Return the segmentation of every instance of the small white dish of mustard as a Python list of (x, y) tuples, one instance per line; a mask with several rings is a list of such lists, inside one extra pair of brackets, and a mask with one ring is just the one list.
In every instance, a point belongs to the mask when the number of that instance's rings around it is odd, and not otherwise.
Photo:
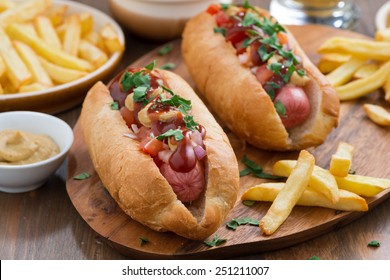
[(73, 142), (73, 133), (71, 127), (59, 118), (50, 115), (36, 112), (22, 111), (0, 113), (0, 191), (11, 193), (19, 193), (33, 190), (43, 185), (46, 181), (60, 166), (64, 160)]

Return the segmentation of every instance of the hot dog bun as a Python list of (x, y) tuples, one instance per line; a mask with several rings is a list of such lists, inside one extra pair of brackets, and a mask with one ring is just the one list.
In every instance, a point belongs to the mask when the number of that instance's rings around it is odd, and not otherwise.
[(207, 157), (205, 165), (207, 185), (204, 195), (199, 199), (190, 204), (186, 205), (179, 201), (168, 182), (161, 174), (152, 157), (140, 151), (138, 141), (122, 136), (130, 131), (118, 110), (111, 110), (110, 105), (113, 101), (108, 89), (103, 83), (99, 82), (90, 89), (83, 104), (81, 115), (81, 124), (92, 162), (103, 184), (124, 212), (132, 218), (156, 231), (171, 231), (186, 238), (198, 240), (204, 239), (216, 231), (225, 218), (230, 209), (234, 206), (239, 186), (238, 168), (235, 155), (226, 135), (205, 106), (185, 81), (177, 75), (167, 71), (157, 69), (172, 90), (181, 96), (192, 101), (192, 113), (195, 119), (205, 127), (207, 132), (204, 142), (206, 147)]
[[(242, 65), (237, 57), (235, 48), (219, 33), (214, 32), (214, 28), (217, 27), (215, 19), (211, 14), (204, 12), (189, 20), (183, 33), (182, 54), (185, 63), (199, 91), (205, 98), (211, 107), (221, 119), (235, 134), (249, 143), (262, 149), (281, 150), (297, 150), (322, 144), (330, 132), (338, 123), (339, 101), (334, 90), (326, 79), (307, 57), (296, 41), (291, 33), (287, 30), (290, 45), (296, 54), (300, 56), (306, 74), (310, 79), (304, 88), (311, 106), (310, 115), (303, 124), (291, 129), (285, 128), (269, 96), (249, 68)], [(267, 17), (271, 16), (266, 11), (256, 8), (258, 13)]]

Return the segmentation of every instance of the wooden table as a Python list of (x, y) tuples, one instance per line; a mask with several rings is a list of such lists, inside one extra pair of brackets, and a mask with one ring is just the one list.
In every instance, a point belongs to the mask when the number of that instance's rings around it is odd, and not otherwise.
[[(65, 182), (67, 171), (65, 162), (41, 189), (23, 194), (12, 194), (0, 193), (0, 259), (128, 259), (108, 246), (83, 220), (73, 206), (66, 191)], [(280, 250), (253, 255), (240, 257), (240, 259), (265, 259), (269, 260), (288, 259), (307, 259), (314, 255), (324, 259), (390, 259), (390, 205), (390, 201), (387, 200), (354, 222), (323, 235), (295, 246)], [(127, 49), (123, 59), (117, 70), (121, 69), (149, 51), (162, 44), (145, 40), (126, 32)], [(375, 31), (374, 20), (375, 14), (385, 0), (368, 1), (356, 0), (362, 11), (362, 16), (356, 31), (372, 37)], [(76, 123), (80, 112), (80, 106), (57, 115), (72, 126)], [(81, 0), (82, 2), (110, 14), (106, 1)], [(251, 3), (266, 8), (270, 5), (268, 0), (252, 0)], [(367, 243), (374, 239), (381, 241), (381, 247), (377, 248), (367, 247)]]

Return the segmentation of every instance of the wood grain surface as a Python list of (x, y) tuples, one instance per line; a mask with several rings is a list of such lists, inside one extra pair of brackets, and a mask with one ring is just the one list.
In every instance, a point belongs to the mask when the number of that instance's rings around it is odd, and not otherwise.
[[(76, 141), (69, 155), (67, 190), (72, 203), (85, 221), (114, 248), (123, 254), (135, 258), (212, 258), (231, 257), (268, 251), (287, 247), (323, 234), (348, 223), (366, 213), (360, 212), (342, 212), (316, 207), (295, 207), (291, 215), (276, 233), (268, 237), (261, 235), (259, 228), (252, 226), (241, 226), (236, 231), (228, 230), (224, 223), (216, 233), (219, 237), (228, 239), (226, 243), (218, 247), (208, 248), (203, 242), (186, 240), (171, 233), (157, 233), (132, 220), (124, 214), (105, 190), (93, 168), (82, 135), (80, 125), (76, 124), (74, 131)], [(362, 103), (372, 103), (379, 104), (383, 102), (379, 92), (374, 92), (369, 96), (356, 101), (342, 103), (339, 127), (334, 130), (323, 145), (309, 150), (316, 156), (316, 164), (325, 168), (329, 167), (330, 157), (341, 140), (354, 145), (355, 149), (353, 168), (358, 174), (363, 175), (390, 178), (390, 168), (385, 164), (387, 160), (387, 144), (390, 139), (389, 130), (376, 126), (366, 118), (362, 108)], [(359, 37), (359, 34), (321, 26), (310, 25), (301, 27), (289, 27), (314, 63), (319, 59), (315, 49), (326, 39), (337, 35)], [(269, 171), (275, 161), (282, 159), (292, 159), (298, 157), (296, 152), (281, 153), (261, 151), (242, 142), (233, 133), (227, 132), (239, 161), (244, 154), (261, 165)], [(156, 49), (134, 62), (132, 66), (144, 66), (154, 59), (158, 59), (158, 66), (171, 61), (177, 65), (174, 71), (182, 76), (194, 87), (180, 56), (180, 40), (173, 42), (175, 48), (168, 56), (159, 57)], [(271, 203), (257, 203), (249, 208), (238, 201), (226, 220), (239, 217), (249, 217), (259, 220), (266, 212)], [(241, 177), (241, 193), (249, 187), (264, 181), (250, 176)], [(368, 200), (370, 210), (390, 196), (390, 191), (386, 191)], [(82, 181), (72, 180), (73, 176), (83, 172), (92, 173), (92, 178)], [(142, 246), (139, 237), (145, 237), (150, 241)], [(240, 162), (240, 170), (244, 168)]]

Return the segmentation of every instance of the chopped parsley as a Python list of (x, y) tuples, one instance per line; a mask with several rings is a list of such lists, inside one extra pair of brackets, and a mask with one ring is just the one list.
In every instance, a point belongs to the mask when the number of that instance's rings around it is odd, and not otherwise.
[(171, 43), (167, 43), (158, 50), (158, 55), (161, 56), (167, 55), (169, 53), (173, 50), (173, 44)]
[(121, 83), (123, 90), (126, 92), (130, 90), (135, 87), (146, 86), (146, 87), (150, 87), (150, 82), (151, 80), (150, 75), (141, 70), (135, 73), (128, 72), (128, 71), (124, 73), (120, 83)]
[(219, 235), (215, 235), (211, 241), (204, 241), (205, 244), (210, 247), (218, 246), (225, 243), (228, 240), (226, 239), (222, 239), (217, 236)]
[(157, 61), (158, 60), (154, 60), (153, 62), (145, 66), (144, 68), (151, 71), (155, 68)]
[(249, 9), (253, 9), (255, 8), (251, 5), (250, 5), (248, 0), (245, 0), (243, 4), (242, 5), (243, 8)]
[(380, 242), (376, 240), (374, 240), (370, 241), (367, 245), (367, 246), (372, 247), (380, 247)]
[(286, 109), (283, 103), (279, 100), (278, 101), (274, 103), (274, 106), (277, 112), (280, 116), (286, 116)]
[(270, 174), (263, 171), (263, 168), (254, 162), (248, 159), (246, 155), (244, 155), (242, 159), (242, 161), (246, 166), (246, 168), (244, 170), (240, 171), (240, 177), (250, 174), (252, 174), (257, 177), (265, 179), (272, 179), (274, 180), (281, 179), (281, 177)]
[(259, 220), (257, 220), (250, 218), (234, 218), (226, 224), (227, 229), (236, 230), (238, 226), (245, 225), (250, 224), (248, 225), (258, 226), (259, 224)]
[(145, 237), (139, 237), (140, 243), (141, 247), (142, 246), (149, 242), (149, 239)]
[(307, 259), (310, 260), (322, 260), (320, 258), (314, 255), (315, 256), (311, 256), (310, 258)]
[(164, 64), (159, 67), (161, 69), (168, 70), (172, 70), (176, 68), (176, 64), (171, 62), (169, 63)]
[(91, 176), (90, 174), (86, 172), (83, 172), (73, 177), (74, 180), (84, 180), (90, 178)]
[(110, 104), (110, 108), (113, 110), (119, 110), (119, 106), (118, 102), (114, 101)]
[(226, 28), (222, 28), (216, 27), (214, 29), (214, 33), (219, 33), (223, 35), (224, 37), (226, 34)]
[(249, 207), (254, 205), (255, 203), (255, 201), (251, 200), (246, 200), (242, 201), (242, 205), (243, 203), (244, 205)]
[(174, 129), (176, 130), (170, 129), (169, 130), (162, 134), (158, 136), (157, 135), (157, 140), (162, 140), (168, 137), (174, 136), (175, 140), (178, 141), (182, 140), (184, 137), (182, 131), (179, 129)]

